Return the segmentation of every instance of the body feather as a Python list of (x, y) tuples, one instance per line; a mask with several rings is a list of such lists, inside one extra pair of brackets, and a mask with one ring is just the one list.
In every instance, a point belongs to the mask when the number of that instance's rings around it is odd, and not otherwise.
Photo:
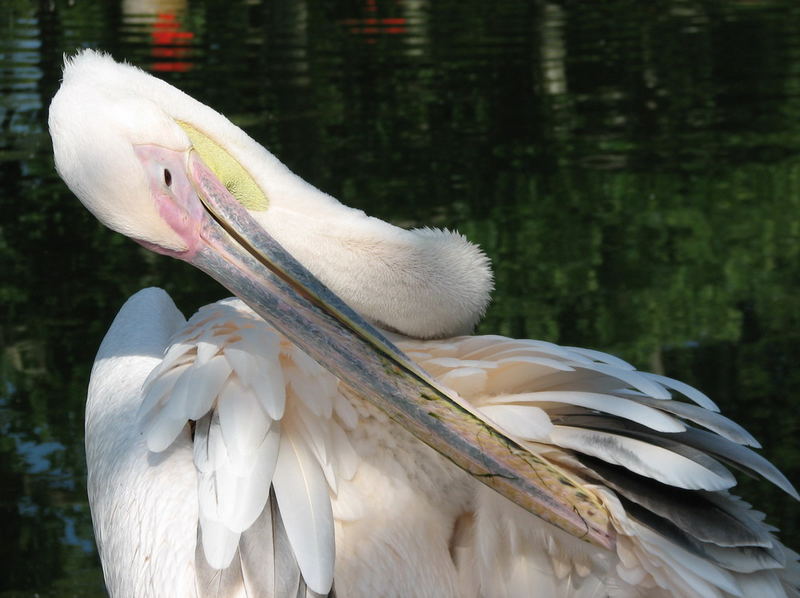
[[(434, 453), (401, 432), (375, 436), (392, 423), (339, 387), (336, 380), (237, 301), (229, 300), (202, 309), (167, 341), (144, 384), (139, 412), (147, 446), (156, 452), (173, 450), (193, 421), (192, 458), (197, 497), (195, 575), (198, 596), (314, 596), (328, 595), (335, 579), (343, 595), (516, 597), (533, 596), (739, 596), (762, 583), (774, 596), (791, 596), (796, 555), (783, 547), (756, 513), (724, 491), (735, 483), (726, 463), (763, 476), (793, 494), (792, 485), (764, 459), (741, 445), (758, 443), (739, 426), (710, 409), (715, 406), (690, 387), (634, 370), (628, 363), (595, 351), (493, 337), (465, 337), (436, 341), (417, 341), (393, 335), (400, 348), (458, 393), (470, 409), (585, 482), (609, 512), (619, 535), (616, 553), (597, 550), (546, 524), (472, 481)], [(414, 589), (403, 585), (408, 578), (416, 579)], [(670, 390), (692, 403), (670, 396)]]

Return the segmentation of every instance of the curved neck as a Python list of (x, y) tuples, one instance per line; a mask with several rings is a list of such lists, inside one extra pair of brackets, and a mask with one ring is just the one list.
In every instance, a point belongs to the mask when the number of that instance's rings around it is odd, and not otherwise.
[(321, 197), (312, 210), (312, 198), (307, 197), (293, 209), (274, 205), (264, 212), (252, 212), (253, 216), (293, 255), (324, 283), (356, 310), (379, 326), (418, 338), (446, 337), (470, 332), (485, 310), (492, 287), (492, 277), (488, 259), (479, 248), (457, 233), (432, 229), (404, 230), (332, 201), (330, 197), (318, 192)]

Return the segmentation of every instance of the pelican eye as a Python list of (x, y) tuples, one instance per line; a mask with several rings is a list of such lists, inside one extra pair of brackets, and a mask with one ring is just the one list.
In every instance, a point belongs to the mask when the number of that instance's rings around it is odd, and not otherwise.
[(170, 187), (172, 182), (172, 176), (170, 170), (165, 168), (164, 171), (164, 182), (167, 187)]

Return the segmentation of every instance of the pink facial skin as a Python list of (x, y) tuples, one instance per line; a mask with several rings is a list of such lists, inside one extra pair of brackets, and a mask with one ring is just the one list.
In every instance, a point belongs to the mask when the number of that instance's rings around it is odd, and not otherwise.
[(146, 173), (151, 195), (162, 218), (179, 236), (188, 248), (182, 251), (171, 250), (146, 241), (136, 240), (144, 247), (154, 252), (188, 261), (194, 257), (204, 244), (201, 236), (204, 220), (208, 217), (193, 185), (187, 176), (189, 156), (192, 150), (176, 151), (155, 145), (143, 144), (134, 146), (134, 151), (141, 162)]

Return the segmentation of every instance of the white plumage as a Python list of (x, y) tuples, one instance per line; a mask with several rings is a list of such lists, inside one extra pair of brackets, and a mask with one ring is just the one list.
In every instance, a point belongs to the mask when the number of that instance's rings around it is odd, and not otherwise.
[[(336, 380), (237, 300), (227, 300), (202, 309), (185, 324), (174, 325), (161, 362), (150, 359), (152, 370), (144, 384), (142, 457), (153, 435), (162, 434), (160, 420), (194, 407), (177, 386), (194, 369), (191, 379), (206, 389), (219, 389), (210, 401), (202, 394), (207, 413), (184, 414), (167, 453), (197, 477), (197, 506), (184, 513), (185, 524), (194, 530), (200, 522), (205, 557), (213, 567), (227, 567), (269, 498), (270, 480), (293, 555), (309, 588), (323, 594), (334, 578), (339, 595), (351, 596), (638, 596), (745, 596), (753, 574), (777, 596), (790, 595), (795, 555), (777, 542), (757, 514), (722, 491), (734, 483), (727, 469), (707, 454), (686, 454), (690, 444), (659, 445), (617, 433), (552, 423), (590, 417), (613, 417), (616, 423), (632, 421), (655, 438), (668, 439), (693, 427), (668, 413), (688, 407), (697, 420), (704, 409), (671, 399), (656, 399), (628, 390), (625, 397), (569, 389), (586, 387), (585, 372), (611, 357), (498, 337), (467, 337), (423, 342), (394, 336), (398, 345), (445, 381), (467, 368), (472, 374), (470, 401), (502, 428), (578, 475), (607, 483), (612, 490), (594, 486), (621, 533), (616, 554), (598, 551), (530, 515), (482, 486), (403, 432), (373, 408), (341, 391)], [(106, 362), (142, 360), (140, 356), (106, 357), (106, 346), (134, 324), (142, 335), (151, 326), (162, 326), (163, 317), (150, 324), (154, 310), (175, 313), (173, 304), (160, 290), (145, 290), (133, 297), (122, 311), (101, 350), (93, 379), (109, 380)], [(660, 487), (659, 506), (643, 506), (679, 528), (678, 539), (696, 542), (691, 550), (632, 516), (613, 489), (619, 477), (626, 478), (623, 497)], [(497, 389), (513, 364), (529, 363), (545, 350), (553, 362), (529, 379), (512, 376), (516, 393), (485, 394), (474, 380), (480, 371), (484, 387)], [(755, 454), (718, 435), (720, 455), (745, 467), (760, 467), (792, 494), (792, 486), (772, 466), (747, 461)], [(624, 390), (642, 374), (619, 362), (595, 384)], [(108, 570), (125, 561), (123, 546), (100, 543), (109, 580), (120, 578)], [(153, 531), (151, 559), (162, 560), (173, 552), (172, 536)], [(94, 391), (87, 409), (87, 433), (107, 407), (107, 398)], [(736, 424), (715, 413), (710, 424), (735, 437), (748, 437)], [(550, 379), (558, 390), (521, 391), (521, 387), (544, 387), (549, 372), (568, 371), (575, 377)], [(266, 377), (272, 378), (266, 400), (242, 380), (259, 380), (263, 388)], [(679, 488), (703, 490), (689, 504)], [(579, 455), (589, 455), (624, 468), (604, 467)], [(87, 434), (87, 450), (91, 460), (98, 437)], [(696, 526), (711, 513), (722, 520), (707, 522), (710, 532)], [(159, 510), (164, 497), (143, 490)], [(93, 503), (99, 529), (109, 526)], [(650, 379), (652, 394), (661, 395), (665, 388)], [(190, 421), (195, 419), (193, 448), (188, 444)], [(115, 595), (130, 595), (128, 587), (110, 587)], [(93, 494), (101, 494), (93, 475), (89, 480)], [(132, 412), (141, 398), (134, 394)], [(249, 578), (245, 569), (235, 579)]]
[[(719, 414), (716, 405), (699, 391), (669, 378), (636, 371), (629, 363), (597, 351), (494, 336), (439, 338), (468, 330), (484, 310), (492, 280), (484, 254), (456, 234), (429, 230), (403, 231), (345, 207), (299, 180), (227, 120), (161, 81), (88, 51), (67, 64), (65, 82), (50, 111), (58, 172), (103, 222), (164, 253), (191, 254), (195, 238), (185, 231), (192, 207), (179, 225), (158, 196), (174, 186), (148, 178), (180, 163), (145, 162), (144, 171), (127, 144), (158, 144), (184, 152), (191, 146), (174, 121), (185, 121), (211, 135), (253, 178), (271, 204), (251, 215), (324, 282), (375, 323), (395, 330), (387, 336), (406, 354), (473, 411), (525, 449), (559, 467), (564, 480), (550, 479), (552, 497), (576, 483), (604, 512), (617, 537), (611, 550), (590, 545), (511, 503), (420, 442), (235, 298), (204, 307), (186, 322), (164, 291), (149, 289), (137, 293), (122, 308), (98, 352), (87, 401), (86, 434), (90, 503), (106, 579), (111, 596), (318, 596), (335, 589), (339, 596), (523, 597), (678, 596), (800, 596), (797, 555), (782, 545), (759, 513), (727, 492), (736, 482), (728, 466), (763, 476), (797, 498), (797, 492), (781, 473), (747, 446), (759, 445), (743, 428)], [(116, 188), (109, 173), (131, 176)], [(96, 145), (111, 144), (110, 160)]]

